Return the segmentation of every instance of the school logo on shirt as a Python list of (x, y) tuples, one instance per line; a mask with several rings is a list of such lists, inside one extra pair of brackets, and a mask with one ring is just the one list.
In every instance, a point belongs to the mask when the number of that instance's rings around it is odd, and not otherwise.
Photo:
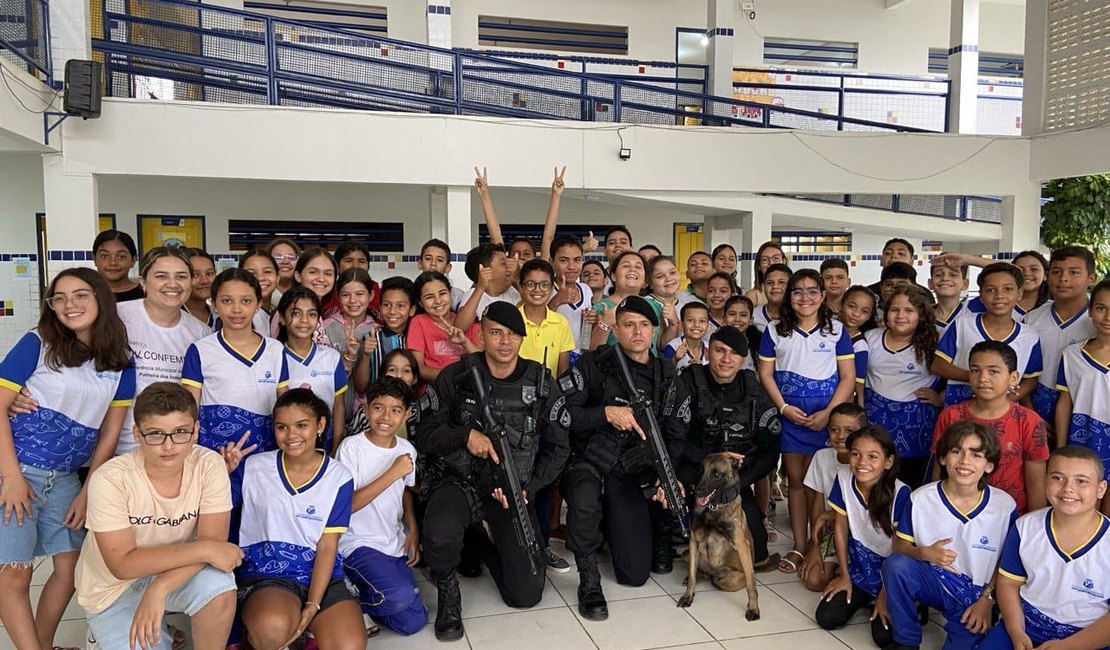
[(303, 513), (299, 513), (296, 515), (298, 518), (302, 518), (314, 521), (323, 521), (322, 517), (316, 515), (317, 510), (314, 505), (309, 505)]
[(979, 539), (978, 544), (973, 544), (972, 547), (974, 549), (984, 550), (993, 553), (998, 552), (996, 546), (991, 545), (990, 542), (989, 537), (985, 536), (981, 536)]
[(259, 379), (259, 383), (276, 383), (276, 380), (272, 371), (268, 370), (264, 372), (263, 378)]
[(1096, 590), (1094, 581), (1089, 578), (1083, 580), (1082, 585), (1072, 585), (1072, 590), (1087, 594), (1101, 600), (1106, 599), (1106, 594), (1102, 591)]

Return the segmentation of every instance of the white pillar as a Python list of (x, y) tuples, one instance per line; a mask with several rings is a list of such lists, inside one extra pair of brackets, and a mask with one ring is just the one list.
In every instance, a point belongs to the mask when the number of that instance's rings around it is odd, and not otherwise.
[(736, 17), (736, 3), (731, 0), (707, 0), (707, 27), (706, 36), (708, 40), (706, 59), (709, 69), (709, 82), (707, 93), (711, 95), (732, 98), (732, 88), (733, 48)]
[(91, 40), (93, 35), (90, 14), (90, 3), (86, 0), (50, 0), (49, 10), (52, 65), (55, 79), (61, 82), (64, 78), (65, 61), (72, 59), (91, 60)]
[(427, 45), (448, 49), (452, 48), (451, 0), (427, 0)]
[(1029, 183), (1021, 192), (1002, 198), (1001, 238), (999, 251), (1014, 253), (1026, 250), (1036, 250), (1042, 248), (1040, 236), (1040, 225), (1041, 192), (1039, 183)]
[(1047, 78), (1047, 30), (1048, 0), (1026, 0), (1025, 9), (1025, 38), (1023, 84), (1022, 123), (1022, 136), (1037, 135), (1043, 133), (1044, 96)]
[[(92, 266), (91, 261), (80, 259), (83, 253), (89, 251), (98, 232), (98, 196), (96, 179), (90, 172), (72, 169), (73, 164), (66, 161), (62, 154), (48, 154), (43, 156), (43, 180), (48, 252), (47, 271), (50, 277), (65, 268), (76, 266)], [(50, 252), (61, 252), (70, 259), (53, 260)]]
[(738, 251), (747, 261), (739, 264), (740, 274), (739, 281), (742, 287), (751, 288), (755, 281), (755, 264), (754, 255), (761, 244), (771, 239), (772, 227), (772, 215), (770, 209), (759, 209), (741, 216), (741, 245)]
[(470, 287), (470, 280), (464, 275), (463, 262), (466, 253), (477, 243), (477, 226), (472, 214), (470, 186), (433, 186), (429, 192), (430, 220), (430, 237), (444, 240), (452, 249), (452, 270), (450, 278), (453, 284), (464, 287)]
[(948, 51), (948, 63), (950, 83), (948, 111), (948, 131), (954, 133), (976, 133), (979, 56), (979, 0), (952, 0), (951, 5), (950, 36), (950, 47)]
[(740, 254), (744, 251), (742, 247), (743, 233), (743, 219), (746, 213), (737, 213), (721, 216), (704, 216), (704, 239), (706, 251), (710, 252), (717, 246), (723, 244), (732, 245)]

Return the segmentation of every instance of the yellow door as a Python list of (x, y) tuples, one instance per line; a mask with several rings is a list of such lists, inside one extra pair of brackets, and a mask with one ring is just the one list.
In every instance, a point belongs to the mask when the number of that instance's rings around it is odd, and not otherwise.
[(693, 223), (674, 223), (674, 242), (673, 247), (675, 264), (677, 265), (680, 274), (682, 287), (686, 287), (686, 265), (691, 254), (697, 251), (704, 250), (704, 233), (703, 224)]

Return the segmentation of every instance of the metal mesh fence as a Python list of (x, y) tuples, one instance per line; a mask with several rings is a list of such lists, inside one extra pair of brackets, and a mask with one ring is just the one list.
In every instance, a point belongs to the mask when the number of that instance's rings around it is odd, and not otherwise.
[(52, 76), (50, 59), (48, 6), (45, 0), (0, 0), (0, 56), (26, 69), (29, 73), (44, 79)]

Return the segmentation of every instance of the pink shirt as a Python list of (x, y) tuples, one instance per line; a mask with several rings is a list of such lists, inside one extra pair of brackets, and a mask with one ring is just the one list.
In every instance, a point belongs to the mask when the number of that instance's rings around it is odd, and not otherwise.
[[(406, 338), (406, 345), (408, 349), (422, 353), (424, 357), (424, 364), (430, 368), (441, 369), (460, 359), (466, 352), (465, 347), (451, 343), (447, 332), (425, 314), (419, 314), (410, 321)], [(476, 321), (466, 332), (466, 337), (477, 345), (479, 340), (480, 326)]]

